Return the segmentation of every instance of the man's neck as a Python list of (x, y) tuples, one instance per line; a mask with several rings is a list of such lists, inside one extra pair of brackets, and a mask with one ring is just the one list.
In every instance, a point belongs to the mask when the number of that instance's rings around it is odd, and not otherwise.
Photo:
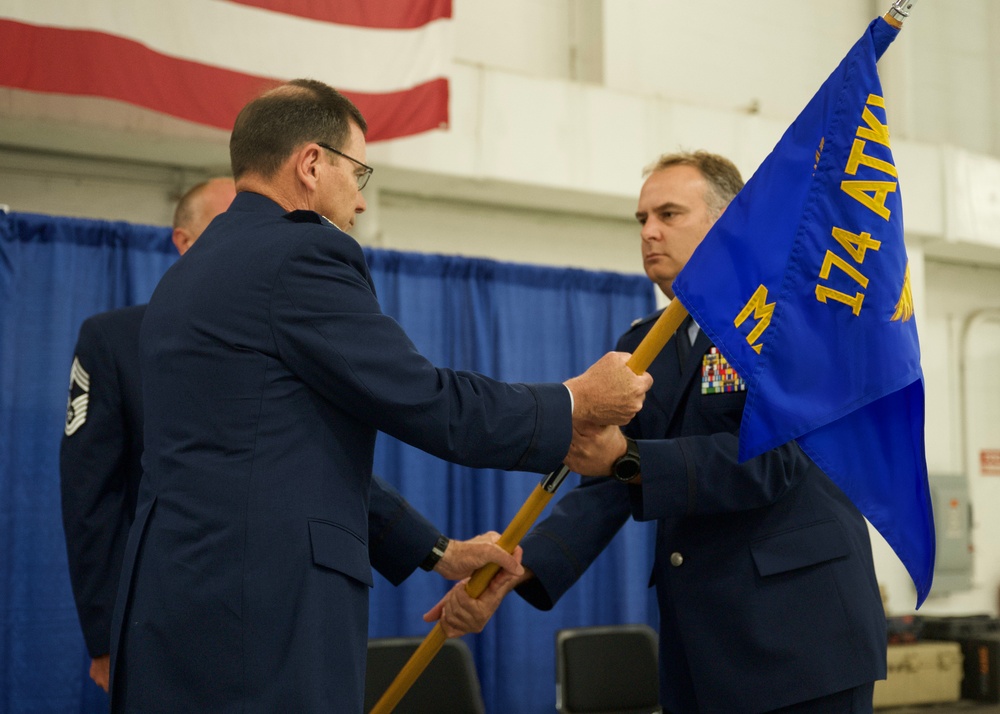
[(276, 203), (288, 212), (309, 208), (308, 202), (304, 198), (300, 191), (295, 191), (295, 187), (288, 186), (277, 176), (273, 179), (264, 179), (257, 175), (245, 175), (236, 181), (236, 191), (241, 192), (245, 191), (256, 193), (268, 198)]

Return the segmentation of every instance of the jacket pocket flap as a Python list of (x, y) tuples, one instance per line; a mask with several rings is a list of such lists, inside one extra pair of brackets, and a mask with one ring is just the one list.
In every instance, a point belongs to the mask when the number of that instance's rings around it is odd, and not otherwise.
[(317, 565), (335, 570), (355, 579), (370, 587), (374, 586), (367, 545), (355, 534), (349, 530), (336, 524), (324, 521), (310, 520), (309, 525), (313, 562)]
[(790, 571), (847, 556), (850, 550), (842, 529), (836, 520), (826, 520), (756, 540), (751, 543), (751, 552), (761, 577)]

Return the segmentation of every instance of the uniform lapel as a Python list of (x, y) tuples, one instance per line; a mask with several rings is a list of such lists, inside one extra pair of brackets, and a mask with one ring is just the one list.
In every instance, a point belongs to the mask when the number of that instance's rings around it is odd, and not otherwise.
[[(711, 342), (703, 331), (699, 331), (693, 344), (686, 350), (678, 349), (677, 340), (689, 340), (686, 330), (682, 331), (682, 327), (672, 339), (675, 343), (661, 353), (660, 359), (666, 362), (664, 372), (660, 377), (666, 379), (666, 387), (658, 390), (654, 387), (653, 391), (658, 396), (665, 413), (664, 434), (671, 433), (670, 426), (677, 416), (677, 412), (686, 401), (687, 397), (692, 391), (694, 381), (699, 378), (704, 355), (711, 346)], [(681, 351), (686, 353), (681, 361)], [(656, 381), (657, 375), (653, 374)]]
[[(679, 339), (688, 339), (685, 327), (681, 327), (664, 347), (649, 367), (649, 372), (654, 380), (653, 388), (646, 394), (646, 403), (637, 418), (640, 438), (660, 439), (667, 435), (678, 408), (684, 401), (691, 388), (691, 382), (700, 372), (703, 356), (712, 345), (705, 333), (699, 330), (696, 340), (682, 360), (680, 354), (682, 346), (677, 343)], [(641, 339), (649, 330), (657, 313), (644, 319), (642, 328), (637, 327), (622, 340), (618, 347), (633, 352)]]
[[(647, 400), (654, 400), (661, 411), (663, 420), (653, 431), (667, 433), (667, 427), (673, 420), (680, 404), (689, 390), (689, 386), (701, 361), (698, 341), (686, 348), (679, 341), (689, 339), (682, 326), (674, 335), (650, 367), (650, 373), (654, 379), (654, 387), (647, 395)], [(649, 436), (649, 438), (663, 438), (660, 436)]]

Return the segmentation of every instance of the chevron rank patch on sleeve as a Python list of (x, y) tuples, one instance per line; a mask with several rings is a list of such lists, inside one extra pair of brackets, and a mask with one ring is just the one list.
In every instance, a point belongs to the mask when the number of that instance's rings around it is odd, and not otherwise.
[(78, 357), (74, 356), (71, 370), (65, 429), (66, 436), (72, 436), (86, 421), (89, 398), (90, 377), (80, 364)]

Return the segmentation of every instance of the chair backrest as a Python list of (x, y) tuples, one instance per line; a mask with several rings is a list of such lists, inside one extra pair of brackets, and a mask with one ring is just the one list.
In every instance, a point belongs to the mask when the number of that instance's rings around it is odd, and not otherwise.
[(646, 624), (570, 628), (556, 631), (556, 702), (558, 711), (567, 714), (644, 714), (661, 711), (659, 700), (658, 661), (658, 634)]
[[(395, 714), (485, 714), (485, 708), (472, 656), (468, 647), (461, 639), (448, 639), (440, 651), (394, 709)], [(419, 637), (369, 639), (368, 645), (364, 711), (369, 712), (423, 640)]]

